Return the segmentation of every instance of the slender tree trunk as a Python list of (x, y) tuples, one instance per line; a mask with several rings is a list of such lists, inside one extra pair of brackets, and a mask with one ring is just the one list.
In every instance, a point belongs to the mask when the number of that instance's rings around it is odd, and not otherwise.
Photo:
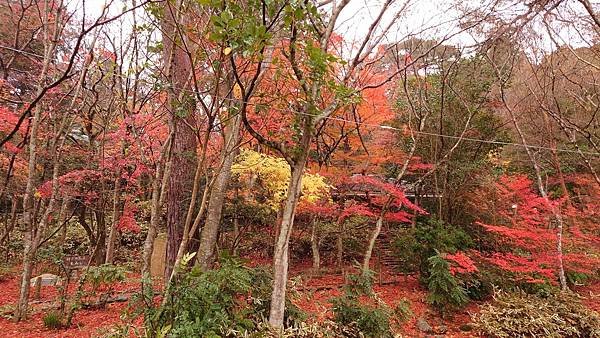
[(304, 148), (304, 152), (301, 157), (292, 167), (292, 172), (289, 183), (286, 202), (283, 210), (282, 219), (277, 241), (274, 250), (274, 262), (273, 267), (274, 271), (273, 278), (273, 287), (270, 310), (269, 321), (270, 325), (276, 328), (283, 328), (284, 322), (285, 303), (288, 272), (289, 256), (289, 241), (292, 231), (296, 207), (300, 196), (301, 188), (301, 181), (306, 164), (308, 148)]
[(313, 262), (313, 269), (315, 273), (318, 273), (320, 266), (319, 240), (317, 234), (317, 223), (313, 216), (313, 218), (311, 221), (311, 246)]
[(18, 198), (13, 198), (11, 208), (10, 216), (10, 220), (7, 222), (6, 227), (1, 238), (0, 239), (0, 247), (5, 247), (4, 243), (9, 237), (10, 234), (13, 230), (16, 224), (17, 214)]
[(104, 212), (102, 211), (94, 211), (94, 215), (96, 226), (96, 245), (98, 248), (95, 252), (93, 259), (94, 265), (100, 265), (105, 263), (106, 253), (105, 255), (106, 243), (106, 226)]
[(239, 142), (239, 138), (241, 122), (241, 118), (238, 114), (234, 119), (227, 139), (223, 148), (221, 156), (222, 160), (222, 165), (213, 184), (211, 191), (207, 209), (207, 217), (201, 233), (200, 245), (198, 250), (197, 263), (203, 271), (209, 269), (214, 260), (215, 248), (220, 226), (224, 199), (231, 175), (231, 170), (236, 154), (236, 149)]
[[(29, 281), (32, 274), (33, 264), (33, 260), (36, 250), (34, 240), (36, 224), (34, 214), (34, 194), (35, 176), (37, 161), (37, 139), (41, 116), (41, 109), (38, 105), (35, 109), (31, 128), (29, 146), (28, 178), (27, 180), (23, 203), (23, 222), (26, 228), (24, 236), (24, 249), (22, 269), (22, 274), (19, 298), (15, 315), (15, 319), (19, 321), (26, 318), (29, 296)], [(47, 63), (41, 73), (46, 74)]]
[(336, 242), (336, 246), (337, 256), (336, 254), (337, 262), (337, 266), (340, 270), (341, 271), (343, 267), (343, 228), (340, 228), (340, 230), (337, 235)]
[(154, 242), (157, 235), (157, 231), (160, 218), (160, 212), (164, 203), (166, 187), (168, 183), (169, 173), (170, 170), (167, 167), (168, 152), (171, 136), (169, 136), (162, 149), (156, 167), (154, 177), (152, 184), (151, 205), (150, 222), (147, 235), (144, 244), (142, 258), (142, 277), (146, 278), (150, 277), (151, 260)]
[[(239, 219), (236, 213), (233, 217), (233, 232), (232, 249), (232, 253), (235, 257), (238, 253), (238, 243), (240, 239), (240, 236)], [(234, 213), (236, 212), (235, 210)]]
[[(23, 222), (26, 228), (24, 239), (23, 268), (19, 298), (15, 314), (15, 318), (18, 322), (26, 317), (29, 297), (29, 285), (33, 267), (38, 248), (54, 209), (59, 190), (58, 177), (59, 177), (61, 152), (66, 137), (62, 137), (71, 125), (68, 114), (73, 108), (79, 95), (85, 72), (82, 72), (70, 105), (64, 114), (58, 127), (50, 150), (53, 158), (52, 185), (52, 192), (42, 217), (38, 223), (36, 215), (38, 211), (36, 207), (42, 204), (35, 201), (36, 167), (38, 163), (38, 130), (40, 126), (42, 117), (42, 109), (39, 102), (34, 106), (29, 139), (28, 177), (23, 200)], [(41, 98), (46, 91), (45, 87), (50, 65), (54, 57), (57, 44), (63, 31), (65, 23), (60, 19), (63, 6), (51, 6), (46, 0), (43, 5), (42, 22), (42, 31), (44, 40), (44, 56), (36, 90), (36, 97)], [(55, 22), (49, 23), (51, 16)], [(96, 42), (94, 37), (92, 45)]]
[[(383, 223), (384, 218), (392, 201), (393, 201), (392, 197), (388, 195), (387, 201), (385, 203), (382, 208), (379, 216), (376, 222), (376, 225), (371, 234), (367, 248), (365, 252), (362, 268), (365, 274), (368, 270), (370, 261), (375, 244), (378, 237), (381, 231)], [(413, 136), (413, 144), (409, 153), (409, 155), (405, 161), (402, 168), (397, 175), (395, 180), (398, 185), (404, 176), (407, 170), (411, 159), (416, 149), (416, 142)], [(420, 123), (419, 130), (423, 130), (423, 122)]]
[(105, 259), (106, 263), (112, 264), (114, 256), (115, 244), (117, 232), (117, 226), (121, 215), (120, 208), (120, 196), (121, 178), (120, 171), (117, 171), (116, 175), (114, 192), (113, 195), (113, 201), (112, 220), (108, 238), (107, 243), (106, 251), (106, 255)]
[(375, 228), (371, 234), (367, 248), (365, 254), (362, 267), (363, 271), (364, 272), (368, 271), (371, 257), (377, 238), (379, 235), (381, 231), (383, 223), (383, 217), (378, 217)]
[(30, 243), (24, 248), (25, 254), (23, 258), (22, 271), (19, 298), (15, 315), (15, 319), (18, 321), (25, 319), (27, 314), (27, 310), (29, 297), (30, 287), (30, 280), (32, 276), (33, 266), (33, 258), (31, 245)]
[[(15, 318), (18, 322), (26, 317), (29, 295), (29, 279), (31, 279), (33, 259), (35, 249), (32, 243), (35, 229), (34, 206), (34, 193), (35, 177), (37, 162), (38, 130), (40, 125), (41, 113), (41, 109), (38, 105), (34, 110), (34, 114), (32, 119), (29, 140), (29, 150), (28, 175), (23, 202), (23, 222), (26, 228), (24, 236), (24, 250), (22, 270), (22, 275), (19, 299), (15, 315)], [(49, 59), (44, 64), (42, 71), (43, 77), (47, 72)], [(44, 79), (40, 79), (40, 83), (43, 83)], [(40, 85), (38, 92), (42, 90)]]
[[(48, 224), (51, 214), (54, 210), (54, 206), (58, 194), (59, 186), (58, 181), (60, 166), (60, 152), (57, 150), (54, 157), (54, 163), (52, 179), (52, 194), (39, 223), (32, 219), (26, 219), (30, 221), (28, 229), (24, 237), (24, 248), (22, 274), (19, 298), (15, 315), (15, 320), (19, 321), (26, 318), (27, 314), (30, 286), (30, 281), (37, 251)], [(59, 149), (63, 146), (61, 145)]]
[[(72, 218), (73, 214), (71, 214), (68, 219), (63, 222), (65, 222), (61, 229), (60, 228), (60, 233), (59, 237), (58, 244), (61, 249), (61, 252), (65, 253), (64, 252), (64, 245), (66, 240), (68, 227), (69, 226), (68, 221)], [(63, 202), (63, 206), (61, 208), (65, 210), (61, 213), (64, 215), (67, 211), (70, 205), (70, 200), (66, 197), (65, 197)]]
[(556, 247), (559, 272), (559, 280), (562, 290), (564, 291), (568, 289), (564, 268), (562, 243), (563, 241), (563, 233), (564, 221), (560, 211), (555, 207), (547, 194), (543, 181), (540, 167), (534, 155), (529, 147), (524, 134), (521, 129), (513, 110), (509, 107), (505, 100), (503, 90), (502, 92), (502, 99), (505, 107), (506, 107), (512, 122), (520, 138), (522, 143), (525, 147), (528, 156), (533, 166), (536, 177), (537, 186), (539, 191), (553, 215), (556, 221), (557, 239)]

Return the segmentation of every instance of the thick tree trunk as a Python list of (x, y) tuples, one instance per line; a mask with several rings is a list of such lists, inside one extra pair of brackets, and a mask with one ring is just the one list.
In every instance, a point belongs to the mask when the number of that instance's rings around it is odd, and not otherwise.
[[(282, 216), (282, 220), (278, 237), (274, 250), (273, 277), (273, 287), (270, 310), (269, 321), (270, 325), (276, 328), (283, 328), (284, 322), (285, 303), (288, 272), (289, 256), (289, 241), (292, 231), (296, 207), (300, 196), (301, 188), (301, 181), (306, 164), (307, 154), (302, 154), (301, 158), (292, 166), (292, 173), (288, 188), (287, 197)], [(305, 148), (304, 152), (309, 151)]]
[(194, 116), (195, 102), (193, 96), (186, 91), (191, 90), (190, 79), (192, 68), (191, 62), (181, 40), (177, 27), (181, 19), (181, 5), (178, 0), (175, 4), (168, 2), (164, 2), (164, 16), (162, 21), (164, 50), (163, 59), (166, 75), (171, 86), (167, 106), (171, 114), (171, 126), (173, 134), (171, 153), (171, 170), (167, 194), (167, 244), (165, 266), (165, 280), (169, 280), (177, 257), (178, 249), (182, 239), (185, 219), (190, 201), (191, 189), (194, 176), (197, 142), (194, 130), (190, 126), (196, 126)]
[[(169, 279), (177, 256), (177, 252), (183, 236), (183, 227), (187, 210), (187, 205), (191, 193), (190, 188), (193, 177), (194, 162), (190, 158), (189, 151), (194, 152), (196, 146), (193, 140), (196, 137), (185, 132), (176, 131), (173, 142), (171, 170), (167, 194), (167, 243), (165, 267), (165, 280)], [(174, 128), (177, 130), (181, 128), (188, 129), (180, 118), (176, 118), (175, 124), (180, 128)]]
[(231, 175), (231, 168), (236, 155), (236, 151), (239, 141), (239, 134), (241, 122), (241, 118), (239, 115), (234, 118), (229, 134), (222, 151), (221, 157), (222, 165), (213, 184), (211, 191), (207, 209), (207, 217), (201, 235), (197, 258), (197, 263), (203, 271), (209, 269), (214, 260), (215, 248), (220, 226), (224, 199)]

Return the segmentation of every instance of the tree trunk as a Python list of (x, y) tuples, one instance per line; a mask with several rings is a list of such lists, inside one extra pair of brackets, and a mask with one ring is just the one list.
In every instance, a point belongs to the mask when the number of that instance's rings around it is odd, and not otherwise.
[(269, 321), (270, 325), (276, 328), (283, 328), (285, 307), (286, 289), (288, 273), (289, 255), (289, 241), (292, 231), (296, 207), (300, 196), (301, 188), (301, 181), (306, 164), (308, 148), (305, 148), (301, 157), (292, 167), (292, 172), (289, 183), (286, 202), (283, 211), (279, 234), (274, 250), (273, 277), (273, 287), (270, 310)]
[(27, 230), (24, 237), (24, 251), (23, 258), (22, 275), (19, 298), (15, 315), (15, 320), (19, 321), (26, 318), (28, 308), (29, 292), (29, 286), (36, 255), (43, 235), (44, 235), (51, 215), (54, 210), (54, 206), (59, 188), (58, 180), (60, 167), (60, 152), (57, 150), (54, 157), (54, 162), (52, 178), (52, 192), (51, 196), (39, 223), (33, 218), (28, 218), (31, 216), (24, 216), (25, 220), (29, 221)]
[(312, 222), (311, 231), (311, 246), (313, 262), (313, 269), (315, 273), (319, 273), (320, 265), (319, 240), (317, 234), (317, 223), (313, 217), (311, 224)]
[(540, 166), (533, 153), (527, 145), (527, 141), (523, 132), (512, 109), (508, 105), (505, 100), (503, 91), (501, 91), (503, 103), (508, 112), (512, 122), (531, 162), (535, 172), (538, 189), (553, 215), (557, 224), (557, 245), (556, 243), (557, 256), (559, 267), (559, 280), (562, 290), (564, 291), (568, 289), (564, 268), (563, 255), (562, 242), (564, 222), (561, 213), (552, 203), (546, 191), (543, 181)]
[(95, 220), (96, 226), (96, 245), (98, 248), (95, 252), (93, 259), (94, 265), (101, 265), (105, 263), (105, 259), (106, 257), (105, 253), (106, 245), (106, 227), (104, 213), (101, 211), (94, 211)]
[[(34, 194), (35, 176), (37, 161), (37, 132), (40, 124), (41, 114), (41, 108), (36, 106), (32, 122), (29, 144), (28, 178), (27, 180), (23, 203), (23, 222), (26, 228), (24, 236), (24, 248), (22, 270), (22, 276), (19, 299), (15, 313), (15, 319), (19, 321), (26, 318), (29, 296), (29, 284), (32, 272), (33, 264), (33, 259), (36, 249), (33, 242), (36, 223), (34, 215)], [(41, 74), (46, 73), (45, 68)]]
[(10, 219), (6, 225), (6, 227), (2, 236), (0, 239), (0, 247), (5, 247), (4, 242), (8, 239), (10, 234), (13, 230), (16, 224), (18, 200), (18, 198), (13, 198), (10, 215)]
[(30, 244), (25, 247), (23, 260), (21, 281), (20, 288), (19, 298), (15, 315), (15, 320), (19, 321), (26, 318), (28, 305), (30, 286), (30, 281), (32, 274), (33, 267), (32, 250)]
[(157, 230), (160, 217), (160, 212), (164, 203), (166, 186), (168, 182), (169, 175), (169, 171), (166, 164), (166, 160), (171, 137), (170, 135), (169, 138), (165, 143), (161, 151), (159, 159), (156, 165), (154, 177), (152, 184), (151, 207), (150, 222), (147, 235), (144, 244), (142, 258), (142, 277), (146, 278), (150, 277), (151, 260), (154, 242), (157, 235)]
[(375, 228), (371, 234), (367, 248), (365, 254), (362, 267), (363, 271), (363, 273), (369, 270), (369, 265), (373, 250), (377, 239), (381, 231), (383, 222), (383, 215), (377, 219)]
[(343, 267), (343, 227), (342, 229), (340, 224), (340, 230), (337, 235), (336, 241), (337, 261), (337, 266), (340, 270), (341, 271)]
[(106, 255), (105, 259), (106, 263), (112, 264), (114, 256), (115, 243), (117, 232), (117, 226), (121, 215), (120, 206), (120, 194), (121, 178), (120, 171), (117, 171), (116, 175), (114, 192), (113, 195), (113, 206), (111, 227), (109, 233), (106, 250)]
[[(189, 202), (190, 189), (189, 188), (193, 178), (193, 161), (186, 159), (186, 152), (191, 148), (195, 148), (194, 142), (190, 142), (190, 138), (186, 137), (184, 132), (176, 132), (174, 138), (173, 152), (172, 156), (171, 173), (168, 185), (167, 198), (167, 243), (165, 267), (165, 280), (168, 280), (177, 256), (178, 249), (183, 236), (183, 226), (187, 210), (186, 203)], [(181, 123), (179, 127), (187, 128)]]
[(174, 4), (168, 1), (164, 3), (164, 16), (161, 22), (164, 48), (163, 60), (167, 78), (171, 86), (167, 103), (167, 108), (171, 114), (171, 127), (173, 135), (171, 154), (171, 170), (167, 194), (167, 244), (165, 266), (165, 280), (168, 281), (171, 275), (183, 235), (183, 228), (190, 198), (195, 166), (197, 142), (194, 130), (190, 126), (195, 126), (194, 112), (195, 104), (193, 96), (186, 91), (191, 90), (190, 79), (192, 68), (191, 62), (183, 45), (177, 27), (181, 19), (181, 4), (179, 0)]
[(207, 217), (201, 233), (200, 245), (198, 250), (197, 263), (203, 271), (209, 269), (214, 260), (215, 248), (221, 220), (223, 205), (227, 187), (229, 183), (231, 175), (231, 168), (236, 155), (236, 151), (239, 141), (239, 134), (241, 122), (241, 118), (239, 115), (234, 118), (229, 135), (224, 145), (221, 156), (222, 165), (213, 184), (208, 202)]
[(236, 213), (233, 217), (233, 229), (232, 250), (232, 255), (236, 256), (238, 253), (238, 242), (240, 239), (239, 219)]

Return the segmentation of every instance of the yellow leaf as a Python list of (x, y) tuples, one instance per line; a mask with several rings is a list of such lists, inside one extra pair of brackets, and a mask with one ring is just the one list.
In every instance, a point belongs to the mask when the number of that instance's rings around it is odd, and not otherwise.
[(238, 99), (242, 99), (242, 92), (240, 87), (238, 83), (236, 83), (233, 88), (233, 94), (234, 98)]
[[(286, 197), (289, 182), (291, 174), (289, 164), (282, 158), (270, 156), (247, 149), (241, 149), (235, 163), (232, 167), (232, 173), (248, 178), (255, 174), (260, 180), (262, 187), (267, 192), (266, 201), (270, 208), (277, 210)], [(329, 198), (331, 186), (326, 182), (324, 177), (317, 174), (304, 173), (302, 180), (302, 195), (301, 200), (312, 203), (324, 198)]]
[(230, 54), (232, 52), (232, 48), (228, 47), (226, 47), (223, 51), (224, 55), (226, 55), (226, 56)]

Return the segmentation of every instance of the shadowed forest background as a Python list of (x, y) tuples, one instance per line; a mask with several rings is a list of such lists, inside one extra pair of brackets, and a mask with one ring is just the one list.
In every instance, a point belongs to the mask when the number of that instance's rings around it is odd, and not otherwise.
[(600, 337), (600, 5), (590, 0), (380, 1), (330, 0), (124, 0), (120, 1), (0, 0), (0, 329), (9, 337)]

